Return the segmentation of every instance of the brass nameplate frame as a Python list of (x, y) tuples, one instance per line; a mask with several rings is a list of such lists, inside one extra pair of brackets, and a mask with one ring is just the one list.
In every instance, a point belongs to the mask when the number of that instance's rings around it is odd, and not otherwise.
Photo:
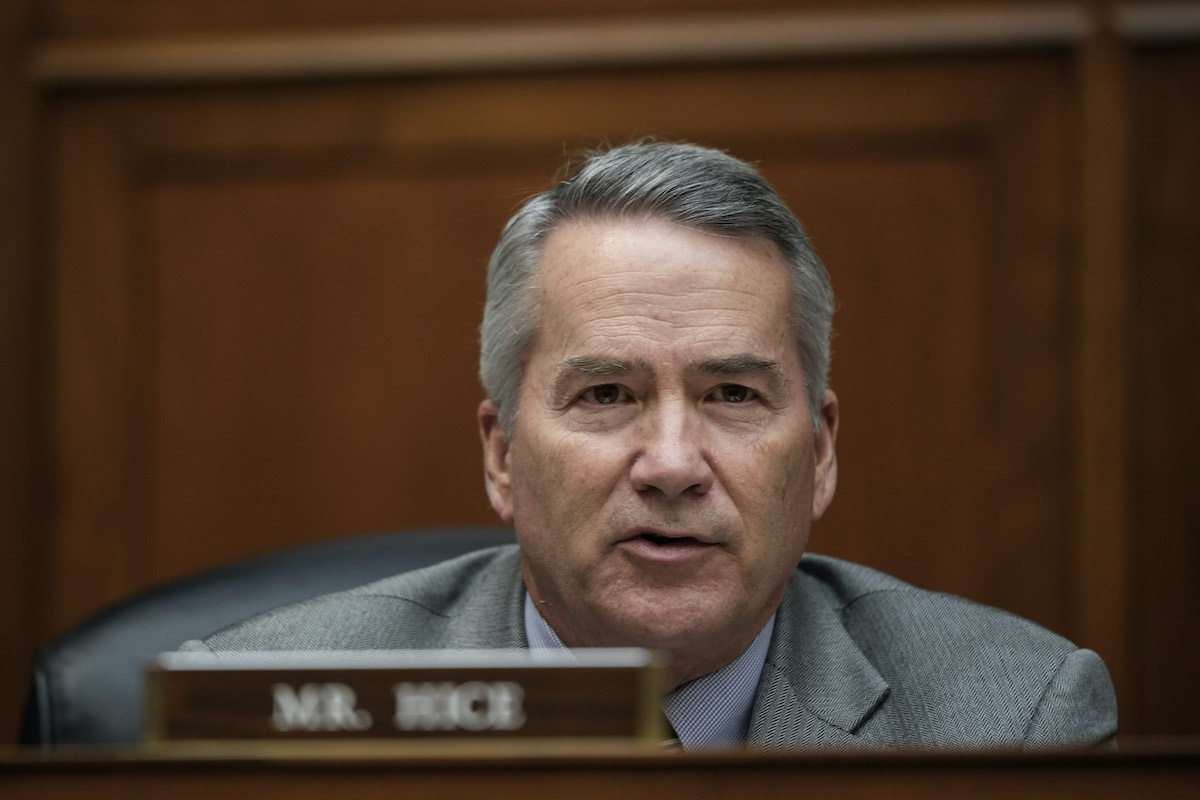
[(153, 658), (147, 673), (147, 738), (148, 742), (257, 739), (546, 737), (551, 738), (599, 738), (662, 742), (666, 729), (660, 705), (664, 690), (664, 657), (639, 648), (562, 651), (444, 651), (312, 653), (284, 652), (242, 653), (166, 653)]

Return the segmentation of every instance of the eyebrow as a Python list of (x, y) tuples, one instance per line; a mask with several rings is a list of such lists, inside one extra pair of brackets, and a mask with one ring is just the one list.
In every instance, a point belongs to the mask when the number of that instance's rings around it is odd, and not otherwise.
[[(599, 377), (626, 374), (636, 371), (643, 372), (653, 376), (654, 372), (653, 366), (642, 360), (630, 361), (589, 355), (568, 358), (559, 365), (558, 372), (568, 374), (573, 373)], [(763, 371), (782, 374), (782, 369), (779, 362), (748, 353), (732, 355), (708, 359), (690, 367), (687, 371), (694, 374), (725, 375), (734, 375)]]
[[(653, 379), (655, 372), (653, 365), (643, 360), (628, 360), (589, 355), (567, 358), (558, 365), (553, 386), (553, 396), (557, 404), (566, 401), (572, 390), (570, 385), (573, 379), (580, 375), (591, 377), (618, 377), (637, 372), (648, 376)], [(743, 353), (707, 359), (686, 369), (688, 374), (727, 377), (735, 377), (752, 373), (766, 373), (774, 390), (779, 390), (787, 385), (788, 379), (779, 362), (749, 353)]]
[(636, 370), (653, 374), (653, 369), (648, 363), (639, 360), (635, 362), (619, 359), (613, 359), (590, 355), (585, 355), (565, 359), (559, 366), (558, 370), (560, 374), (582, 374), (601, 377), (627, 374)]
[(782, 367), (778, 361), (768, 359), (749, 353), (744, 353), (715, 358), (706, 360), (688, 370), (697, 374), (729, 376), (734, 376), (754, 372), (766, 372), (774, 375), (781, 380), (785, 377)]
[(573, 393), (572, 383), (580, 375), (591, 377), (614, 377), (627, 375), (635, 371), (642, 371), (653, 376), (653, 368), (647, 362), (641, 361), (634, 362), (626, 360), (590, 355), (570, 357), (559, 363), (556, 368), (552, 391), (552, 403), (556, 407), (566, 404)]
[(764, 375), (767, 383), (766, 389), (769, 394), (774, 395), (786, 393), (790, 381), (780, 362), (750, 353), (744, 353), (704, 360), (688, 370), (691, 374), (731, 378), (753, 374)]

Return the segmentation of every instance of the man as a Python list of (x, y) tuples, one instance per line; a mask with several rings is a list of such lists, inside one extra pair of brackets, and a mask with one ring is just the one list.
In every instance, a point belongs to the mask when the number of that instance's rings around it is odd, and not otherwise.
[(479, 408), (487, 491), (494, 509), (516, 532), (520, 546), (491, 550), (265, 615), (221, 632), (192, 649), (290, 649), (643, 646), (670, 653), (668, 717), (684, 745), (974, 747), (1083, 745), (1114, 737), (1117, 705), (1101, 659), (1021, 619), (953, 597), (924, 592), (861, 566), (804, 554), (811, 524), (829, 507), (837, 481), (838, 398), (826, 386), (833, 298), (826, 273), (795, 217), (753, 168), (723, 153), (689, 145), (634, 144), (594, 156), (554, 189), (529, 201), (508, 224), (490, 262), (480, 372), (488, 397)]

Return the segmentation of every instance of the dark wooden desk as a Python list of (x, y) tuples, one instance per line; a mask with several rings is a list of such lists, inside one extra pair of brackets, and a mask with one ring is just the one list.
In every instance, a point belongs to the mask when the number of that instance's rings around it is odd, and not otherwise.
[(948, 798), (974, 800), (1025, 798), (1138, 798), (1194, 800), (1200, 796), (1200, 741), (1127, 744), (1120, 753), (871, 756), (779, 755), (756, 753), (690, 754), (601, 745), (405, 746), (391, 744), (214, 746), (152, 750), (40, 753), (11, 751), (0, 761), (0, 796), (7, 800), (50, 798), (209, 800), (252, 798), (395, 800), (399, 797), (546, 800), (562, 797), (608, 800), (801, 797), (810, 798)]

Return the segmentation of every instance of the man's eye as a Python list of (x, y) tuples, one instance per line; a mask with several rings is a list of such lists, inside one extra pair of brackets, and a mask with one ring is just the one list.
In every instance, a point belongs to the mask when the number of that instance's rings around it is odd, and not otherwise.
[(724, 384), (716, 388), (715, 392), (717, 399), (723, 402), (734, 403), (742, 403), (754, 398), (754, 392), (747, 387), (734, 384)]
[(618, 403), (622, 396), (622, 389), (616, 384), (604, 384), (591, 387), (584, 392), (582, 396), (586, 400), (601, 405), (608, 405)]

